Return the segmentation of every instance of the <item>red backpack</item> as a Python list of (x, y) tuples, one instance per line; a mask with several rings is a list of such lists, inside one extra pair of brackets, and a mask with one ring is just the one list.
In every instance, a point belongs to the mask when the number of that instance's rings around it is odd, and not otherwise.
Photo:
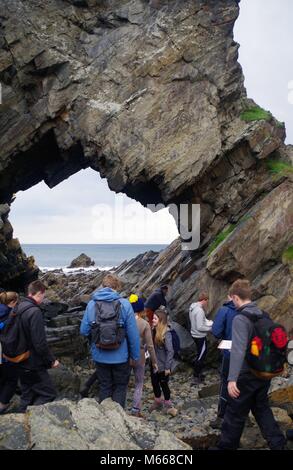
[(265, 311), (261, 317), (245, 312), (240, 312), (253, 322), (253, 331), (252, 336), (250, 339), (246, 355), (246, 360), (252, 371), (256, 375), (261, 378), (270, 379), (283, 373), (284, 366), (287, 361), (287, 352), (288, 336), (285, 328), (281, 325), (274, 322)]

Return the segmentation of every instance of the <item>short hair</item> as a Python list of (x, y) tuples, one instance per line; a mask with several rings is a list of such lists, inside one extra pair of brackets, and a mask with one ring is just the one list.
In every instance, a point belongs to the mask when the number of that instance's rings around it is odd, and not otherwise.
[(38, 280), (37, 280), (30, 283), (27, 290), (28, 294), (29, 295), (33, 296), (40, 292), (43, 293), (46, 291), (46, 287), (44, 283)]
[(111, 289), (119, 291), (121, 289), (122, 285), (122, 283), (118, 276), (112, 274), (108, 274), (103, 278), (102, 282), (102, 286), (105, 287), (111, 288)]
[(241, 300), (250, 300), (252, 297), (252, 289), (250, 283), (250, 281), (245, 279), (237, 279), (232, 285), (229, 290), (229, 295), (232, 297), (234, 295), (238, 296)]
[(207, 301), (209, 298), (208, 293), (206, 292), (201, 292), (198, 297), (198, 301), (200, 302), (201, 301), (205, 301), (203, 300)]

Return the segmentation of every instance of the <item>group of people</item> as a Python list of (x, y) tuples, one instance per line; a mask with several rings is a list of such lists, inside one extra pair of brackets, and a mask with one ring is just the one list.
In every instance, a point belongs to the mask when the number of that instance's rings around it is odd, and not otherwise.
[[(150, 374), (154, 397), (150, 410), (163, 410), (171, 416), (176, 416), (177, 411), (172, 402), (169, 379), (174, 365), (174, 338), (169, 319), (167, 299), (168, 285), (162, 285), (145, 300), (141, 295), (133, 294), (127, 299), (120, 296), (121, 285), (119, 277), (108, 273), (103, 279), (101, 288), (95, 291), (87, 307), (80, 326), (80, 333), (89, 339), (91, 355), (96, 367), (94, 375), (86, 386), (86, 395), (93, 381), (99, 380), (99, 402), (110, 398), (125, 408), (130, 374), (134, 372), (135, 384), (131, 414), (139, 418), (144, 418), (141, 412), (143, 388), (147, 357), (150, 364)], [(238, 449), (247, 416), (251, 410), (270, 449), (285, 449), (286, 439), (275, 419), (269, 406), (268, 397), (270, 379), (254, 373), (245, 359), (256, 321), (265, 315), (252, 300), (250, 281), (240, 279), (234, 282), (229, 291), (228, 299), (216, 314), (214, 321), (207, 319), (208, 294), (204, 292), (199, 295), (197, 301), (191, 305), (189, 310), (190, 330), (197, 349), (194, 365), (194, 378), (191, 385), (199, 385), (204, 379), (203, 372), (207, 348), (207, 336), (210, 331), (217, 339), (232, 341), (231, 350), (227, 349), (223, 351), (221, 370), (221, 385), (217, 419), (214, 426), (221, 426), (221, 436), (217, 449)], [(47, 343), (43, 315), (40, 308), (45, 296), (45, 285), (40, 281), (35, 281), (28, 286), (27, 297), (20, 300), (16, 292), (4, 292), (0, 294), (0, 340), (7, 328), (7, 323), (19, 320), (19, 330), (25, 339), (27, 351), (20, 351), (12, 358), (3, 353), (0, 368), (0, 413), (6, 412), (19, 383), (20, 387), (20, 412), (25, 412), (28, 406), (43, 404), (54, 400), (57, 394), (47, 369), (58, 367), (59, 363), (50, 351)]]
[[(141, 412), (143, 387), (145, 373), (146, 355), (150, 356), (150, 372), (154, 395), (154, 402), (150, 410), (165, 408), (168, 414), (175, 416), (177, 412), (172, 403), (169, 381), (173, 363), (174, 353), (172, 335), (168, 320), (166, 296), (169, 286), (163, 285), (158, 289), (145, 301), (143, 297), (135, 294), (130, 295), (129, 300), (122, 298), (118, 293), (121, 287), (120, 280), (112, 274), (107, 274), (103, 280), (102, 287), (93, 294), (92, 299), (88, 304), (80, 328), (81, 334), (90, 338), (90, 345), (92, 357), (96, 365), (95, 379), (99, 381), (99, 401), (110, 398), (117, 402), (124, 408), (131, 371), (133, 370), (135, 379), (135, 387), (131, 412), (134, 416), (143, 417)], [(107, 314), (111, 319), (111, 312), (106, 312), (105, 303), (119, 302), (120, 315), (117, 321), (122, 321), (125, 335), (118, 347), (103, 347), (100, 341), (97, 345), (97, 338), (93, 342), (93, 326), (99, 323), (97, 310), (104, 307), (103, 316), (107, 329)], [(116, 325), (115, 321), (112, 327), (114, 337)]]
[(27, 296), (20, 301), (17, 293), (13, 292), (4, 292), (0, 294), (0, 337), (9, 321), (11, 323), (19, 319), (19, 341), (25, 340), (26, 350), (12, 357), (8, 357), (2, 352), (0, 371), (0, 414), (5, 412), (8, 408), (11, 400), (17, 390), (18, 382), (21, 385), (20, 402), (19, 412), (25, 412), (28, 406), (39, 405), (52, 401), (56, 398), (57, 394), (47, 369), (59, 367), (59, 363), (50, 350), (47, 343), (43, 314), (40, 308), (45, 296), (46, 286), (40, 281), (34, 281), (28, 287)]
[[(207, 335), (210, 331), (215, 338), (231, 342), (231, 350), (228, 348), (223, 350), (221, 369), (221, 385), (220, 389), (217, 419), (210, 426), (221, 429), (221, 435), (219, 443), (215, 449), (226, 450), (238, 449), (240, 440), (250, 410), (254, 416), (263, 436), (272, 450), (282, 450), (286, 448), (286, 439), (274, 417), (269, 404), (268, 394), (273, 374), (252, 369), (247, 360), (247, 353), (252, 341), (252, 348), (257, 348), (258, 344), (253, 344), (253, 339), (255, 332), (255, 325), (258, 320), (271, 322), (268, 314), (259, 309), (256, 303), (252, 301), (252, 291), (249, 281), (244, 279), (239, 279), (233, 283), (229, 291), (227, 300), (215, 315), (214, 321), (208, 320), (206, 316), (206, 307), (208, 303), (208, 295), (204, 293), (200, 295), (198, 302), (191, 305), (189, 313), (191, 326), (191, 332), (197, 347), (197, 355), (194, 362), (194, 384), (201, 382), (204, 378), (202, 372), (207, 351)], [(277, 328), (279, 336), (286, 336), (281, 328)], [(292, 431), (287, 431), (287, 438), (292, 440)], [(283, 350), (287, 339), (282, 337), (283, 345)]]

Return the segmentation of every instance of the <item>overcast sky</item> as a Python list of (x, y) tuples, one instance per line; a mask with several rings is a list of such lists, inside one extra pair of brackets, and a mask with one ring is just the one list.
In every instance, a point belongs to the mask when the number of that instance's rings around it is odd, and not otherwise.
[[(51, 190), (43, 182), (24, 192), (19, 192), (11, 210), (10, 219), (14, 227), (14, 236), (19, 238), (21, 243), (170, 243), (177, 235), (177, 230), (173, 219), (166, 210), (155, 214), (123, 195), (118, 196), (109, 190), (106, 181), (101, 179), (98, 173), (88, 169), (80, 172)], [(240, 4), (240, 16), (236, 24), (235, 39), (240, 45), (240, 62), (243, 68), (248, 95), (264, 108), (269, 110), (281, 121), (285, 121), (287, 130), (287, 143), (293, 143), (293, 64), (292, 55), (293, 33), (292, 23), (293, 17), (293, 0), (242, 0)], [(115, 211), (115, 200), (119, 208), (119, 217)]]

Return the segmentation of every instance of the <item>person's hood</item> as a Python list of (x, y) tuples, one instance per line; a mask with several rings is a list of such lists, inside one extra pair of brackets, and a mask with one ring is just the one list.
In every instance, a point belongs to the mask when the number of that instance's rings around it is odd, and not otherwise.
[(236, 310), (236, 307), (233, 301), (228, 301), (223, 304), (223, 305), (228, 308), (234, 310)]
[(194, 306), (199, 306), (203, 311), (204, 309), (204, 308), (201, 303), (202, 302), (196, 301), (198, 302), (194, 302), (191, 304), (191, 308), (196, 307)]
[(3, 317), (7, 316), (10, 312), (11, 310), (7, 305), (3, 304), (0, 304), (0, 320), (2, 316)]
[(17, 313), (21, 313), (30, 308), (35, 307), (40, 308), (40, 307), (35, 300), (29, 297), (25, 297), (24, 299), (23, 297), (19, 304), (15, 307), (14, 311)]
[(246, 312), (245, 313), (250, 316), (262, 316), (263, 314), (262, 310), (259, 308), (255, 302), (251, 302), (251, 303), (245, 305), (239, 308), (238, 311), (242, 313)]
[(100, 300), (101, 301), (108, 301), (110, 302), (118, 299), (121, 297), (119, 293), (110, 288), (106, 287), (107, 288), (103, 288), (99, 289), (92, 294), (92, 300), (96, 301)]

